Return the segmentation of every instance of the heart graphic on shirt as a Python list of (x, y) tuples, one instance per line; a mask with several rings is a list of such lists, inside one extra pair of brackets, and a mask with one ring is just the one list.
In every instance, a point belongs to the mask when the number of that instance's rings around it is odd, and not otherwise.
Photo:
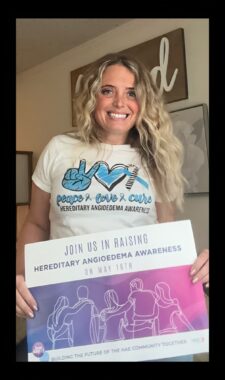
[(99, 167), (95, 175), (96, 180), (103, 185), (106, 189), (110, 191), (120, 182), (126, 177), (127, 173), (127, 166), (121, 164), (117, 164), (111, 167), (111, 170), (108, 165), (108, 164), (104, 162), (99, 162)]

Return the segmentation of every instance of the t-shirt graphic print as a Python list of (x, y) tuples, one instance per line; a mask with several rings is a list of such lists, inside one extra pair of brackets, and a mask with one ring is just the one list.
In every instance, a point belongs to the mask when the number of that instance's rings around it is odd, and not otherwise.
[(155, 206), (155, 192), (151, 179), (142, 168), (140, 157), (136, 150), (128, 145), (121, 145), (99, 144), (99, 146), (88, 146), (69, 136), (61, 135), (53, 138), (42, 152), (32, 178), (35, 184), (43, 190), (51, 193), (50, 210), (51, 232), (51, 238), (57, 238), (75, 235), (80, 235), (95, 232), (124, 228), (156, 223), (157, 221)]

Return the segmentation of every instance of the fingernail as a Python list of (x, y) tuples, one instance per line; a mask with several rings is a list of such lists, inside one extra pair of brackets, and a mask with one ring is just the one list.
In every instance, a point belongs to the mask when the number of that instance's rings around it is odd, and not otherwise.
[(199, 280), (198, 277), (195, 277), (192, 281), (192, 283), (195, 283)]
[(34, 314), (31, 312), (29, 312), (29, 316), (32, 318), (34, 318)]
[(35, 305), (33, 305), (33, 309), (36, 311), (38, 311), (38, 307)]
[(190, 273), (190, 275), (192, 275), (197, 271), (195, 270), (197, 269), (193, 268)]

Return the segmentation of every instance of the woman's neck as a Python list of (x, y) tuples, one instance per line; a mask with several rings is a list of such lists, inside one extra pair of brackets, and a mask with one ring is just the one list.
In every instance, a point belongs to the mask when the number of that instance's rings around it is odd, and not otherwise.
[(139, 140), (137, 136), (133, 136), (132, 134), (128, 134), (127, 136), (114, 135), (108, 136), (101, 136), (101, 142), (106, 144), (115, 145), (128, 145), (135, 146)]

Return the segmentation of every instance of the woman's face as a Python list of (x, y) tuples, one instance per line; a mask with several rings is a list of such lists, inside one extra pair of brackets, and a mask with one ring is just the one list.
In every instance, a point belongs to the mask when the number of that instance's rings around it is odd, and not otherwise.
[(103, 74), (101, 86), (96, 98), (95, 119), (101, 130), (101, 137), (105, 143), (114, 144), (122, 144), (126, 143), (127, 137), (129, 132), (135, 124), (139, 110), (139, 105), (136, 97), (135, 88), (135, 79), (134, 74), (125, 67), (119, 64), (115, 64), (106, 68)]

